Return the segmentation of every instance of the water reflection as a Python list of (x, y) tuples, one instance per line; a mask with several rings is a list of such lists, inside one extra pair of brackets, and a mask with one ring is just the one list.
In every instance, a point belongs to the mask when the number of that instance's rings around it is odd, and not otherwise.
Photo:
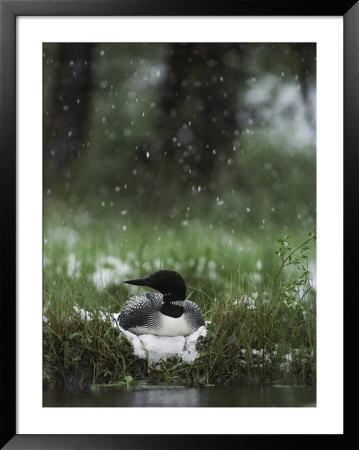
[(49, 391), (44, 392), (43, 405), (50, 407), (316, 407), (316, 387), (308, 386), (248, 386), (236, 389), (218, 387), (202, 388), (158, 388), (139, 390), (103, 390), (87, 393), (62, 391), (53, 392)]

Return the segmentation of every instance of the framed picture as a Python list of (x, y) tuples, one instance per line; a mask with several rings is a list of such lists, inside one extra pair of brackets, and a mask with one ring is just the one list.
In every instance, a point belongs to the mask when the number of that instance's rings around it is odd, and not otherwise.
[[(5, 266), (4, 279), (12, 288), (4, 310), (6, 385), (3, 395), (7, 419), (2, 438), (3, 448), (74, 448), (165, 448), (200, 443), (204, 438), (227, 441), (283, 435), (343, 435), (343, 280), (343, 211), (347, 201), (347, 228), (356, 235), (351, 196), (357, 160), (358, 79), (357, 38), (359, 8), (355, 0), (334, 5), (255, 2), (236, 5), (153, 1), (23, 2), (1, 0), (1, 163), (6, 222), (5, 255), (15, 257)], [(134, 314), (145, 300), (152, 309), (139, 319)]]

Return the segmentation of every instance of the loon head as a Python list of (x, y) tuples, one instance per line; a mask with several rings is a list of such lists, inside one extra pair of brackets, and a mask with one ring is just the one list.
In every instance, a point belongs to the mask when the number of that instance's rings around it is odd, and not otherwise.
[(150, 287), (158, 291), (163, 294), (163, 300), (168, 302), (175, 301), (181, 301), (185, 300), (186, 296), (186, 286), (184, 281), (180, 274), (172, 270), (161, 270), (156, 272), (155, 272), (147, 277), (143, 278), (124, 281), (124, 283), (135, 285), (142, 286)]

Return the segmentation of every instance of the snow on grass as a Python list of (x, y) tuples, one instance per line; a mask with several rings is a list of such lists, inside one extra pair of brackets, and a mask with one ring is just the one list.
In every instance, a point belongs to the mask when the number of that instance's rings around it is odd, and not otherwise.
[[(197, 358), (198, 354), (196, 344), (200, 336), (206, 337), (207, 329), (203, 326), (189, 336), (157, 336), (149, 334), (137, 335), (120, 327), (117, 321), (119, 314), (111, 314), (100, 312), (100, 316), (102, 320), (110, 319), (113, 326), (118, 328), (123, 336), (132, 343), (134, 350), (134, 354), (143, 359), (149, 359), (152, 363), (156, 363), (161, 360), (165, 360), (171, 357), (179, 357), (186, 362), (192, 362)], [(78, 313), (83, 320), (93, 320), (93, 316), (91, 312), (87, 311), (74, 305), (74, 310)]]
[(101, 256), (96, 264), (97, 268), (95, 272), (91, 275), (91, 279), (98, 290), (104, 290), (109, 283), (121, 283), (126, 278), (130, 275), (133, 269), (130, 265), (122, 261), (118, 258), (113, 256)]
[(309, 264), (309, 270), (311, 274), (310, 284), (315, 291), (317, 288), (317, 280), (316, 265), (314, 261), (310, 261)]
[(70, 278), (79, 278), (81, 273), (80, 271), (81, 269), (81, 262), (77, 260), (75, 255), (76, 254), (72, 253), (68, 256), (67, 262), (68, 266), (67, 269), (67, 273)]
[(251, 297), (245, 294), (244, 293), (243, 299), (236, 299), (232, 302), (236, 306), (242, 305), (246, 307), (246, 309), (257, 309), (256, 303), (255, 300), (258, 296), (258, 292), (253, 292)]
[(72, 229), (72, 228), (64, 226), (56, 226), (58, 227), (53, 228), (47, 240), (49, 242), (53, 241), (56, 242), (63, 242), (71, 248), (79, 239), (79, 233)]
[(149, 334), (136, 335), (119, 327), (121, 333), (134, 345), (134, 353), (139, 357), (145, 359), (148, 357), (152, 363), (156, 363), (174, 356), (182, 358), (183, 361), (190, 362), (195, 360), (198, 355), (196, 348), (196, 344), (199, 337), (206, 335), (206, 329), (204, 325), (187, 337), (183, 336), (175, 336), (171, 337), (167, 336), (157, 336)]

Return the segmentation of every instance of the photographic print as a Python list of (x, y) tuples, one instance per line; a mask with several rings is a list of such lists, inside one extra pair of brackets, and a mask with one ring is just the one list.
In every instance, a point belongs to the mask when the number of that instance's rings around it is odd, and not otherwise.
[(43, 43), (43, 406), (142, 407), (316, 407), (316, 44), (308, 42), (288, 43)]

